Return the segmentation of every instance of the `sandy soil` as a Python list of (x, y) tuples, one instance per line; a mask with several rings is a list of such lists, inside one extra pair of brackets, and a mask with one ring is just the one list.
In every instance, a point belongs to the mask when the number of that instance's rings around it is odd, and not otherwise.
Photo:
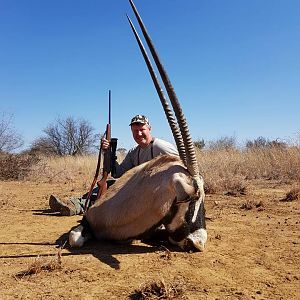
[(291, 202), (280, 201), (291, 186), (269, 182), (252, 182), (248, 189), (247, 195), (238, 197), (219, 195), (210, 195), (206, 197), (207, 223), (209, 239), (204, 253), (186, 253), (162, 247), (156, 247), (138, 242), (131, 245), (114, 244), (92, 241), (80, 250), (71, 250), (65, 247), (61, 252), (61, 267), (54, 267), (54, 270), (44, 270), (32, 275), (25, 274), (36, 263), (43, 262), (49, 265), (51, 261), (58, 263), (58, 246), (64, 241), (66, 234), (81, 218), (77, 216), (71, 217), (61, 217), (48, 211), (48, 198), (52, 192), (65, 199), (72, 195), (79, 195), (82, 191), (73, 184), (39, 184), (31, 182), (0, 182), (0, 217), (1, 221), (0, 236), (0, 284), (1, 288), (0, 299), (140, 299), (135, 291), (152, 282), (163, 282), (167, 291), (173, 292), (180, 299), (300, 299), (300, 199)]

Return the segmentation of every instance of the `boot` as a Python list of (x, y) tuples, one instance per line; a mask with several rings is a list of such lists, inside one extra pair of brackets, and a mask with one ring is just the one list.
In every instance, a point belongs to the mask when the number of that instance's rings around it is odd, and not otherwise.
[(52, 211), (57, 212), (61, 212), (59, 213), (63, 216), (71, 216), (76, 215), (76, 210), (75, 206), (71, 201), (65, 202), (64, 202), (52, 195), (51, 195), (49, 199), (49, 205)]

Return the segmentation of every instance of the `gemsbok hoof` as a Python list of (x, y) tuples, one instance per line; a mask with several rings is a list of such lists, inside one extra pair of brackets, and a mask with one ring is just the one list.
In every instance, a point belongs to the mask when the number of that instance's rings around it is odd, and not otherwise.
[(91, 238), (90, 234), (86, 233), (84, 236), (83, 233), (84, 228), (81, 224), (74, 229), (70, 231), (69, 236), (69, 245), (73, 248), (79, 248), (83, 246), (85, 242)]

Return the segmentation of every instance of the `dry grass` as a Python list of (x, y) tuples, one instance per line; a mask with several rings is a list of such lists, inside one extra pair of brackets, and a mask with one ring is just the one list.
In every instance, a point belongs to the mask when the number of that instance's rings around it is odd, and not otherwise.
[(129, 299), (134, 300), (167, 299), (182, 299), (184, 292), (184, 284), (181, 282), (175, 282), (172, 284), (166, 284), (164, 280), (162, 279), (163, 280), (148, 282), (150, 283), (145, 283), (143, 284), (131, 294), (129, 295)]
[(197, 156), (201, 171), (204, 177), (205, 181), (205, 191), (210, 194), (223, 192), (227, 194), (238, 195), (245, 193), (246, 187), (244, 177), (241, 173), (241, 167), (242, 157), (240, 153), (236, 150), (210, 150), (208, 151), (198, 151)]
[(287, 191), (285, 198), (281, 199), (281, 201), (288, 202), (298, 200), (300, 199), (300, 186), (297, 186), (293, 188), (288, 192)]
[(247, 201), (241, 204), (240, 207), (241, 209), (250, 210), (254, 208), (257, 208), (259, 211), (264, 209), (264, 203), (262, 201), (254, 202), (256, 201), (247, 200)]
[(34, 261), (34, 262), (29, 265), (27, 269), (19, 272), (15, 275), (15, 278), (19, 279), (23, 279), (25, 277), (29, 276), (36, 275), (42, 272), (52, 272), (56, 270), (61, 270), (62, 266), (61, 255), (61, 249), (60, 249), (57, 254), (58, 255), (54, 258), (42, 258), (38, 256)]
[(291, 147), (285, 148), (271, 147), (273, 148), (261, 149), (254, 149), (243, 152), (245, 160), (244, 162), (243, 175), (248, 179), (255, 179), (259, 178), (264, 179), (275, 179), (284, 181), (295, 180), (300, 180), (300, 147)]
[(205, 188), (208, 193), (223, 193), (235, 195), (245, 194), (247, 180), (256, 179), (275, 179), (283, 182), (287, 182), (300, 180), (300, 147), (294, 147), (282, 148), (272, 147), (271, 148), (244, 150), (238, 150), (234, 149), (213, 151), (214, 150), (201, 151), (197, 150), (197, 156), (200, 167), (205, 180)]
[[(28, 181), (29, 180), (40, 182), (60, 182), (64, 183), (67, 182), (82, 182), (84, 186), (89, 186), (95, 174), (98, 156), (99, 155), (84, 155), (82, 156), (44, 157), (42, 157), (39, 163), (32, 168), (30, 173), (27, 177)], [(117, 160), (119, 161), (125, 157), (123, 157)], [(100, 172), (101, 175), (101, 169)]]
[(40, 182), (73, 182), (78, 181), (79, 176), (81, 179), (81, 181), (89, 183), (94, 175), (97, 163), (97, 155), (88, 155), (86, 156), (76, 156), (54, 157), (43, 157), (40, 162), (40, 163), (35, 166), (28, 177), (29, 180)]
[[(285, 148), (271, 147), (270, 148), (241, 150), (232, 149), (222, 150), (197, 150), (197, 157), (201, 171), (205, 180), (205, 189), (208, 194), (221, 193), (229, 195), (238, 196), (245, 194), (247, 191), (247, 180), (260, 179), (269, 180), (274, 179), (284, 183), (300, 180), (300, 147), (289, 147)], [(32, 169), (27, 179), (40, 182), (60, 182), (64, 183), (69, 182), (83, 185), (89, 187), (91, 181), (94, 176), (97, 160), (97, 155), (91, 156), (61, 157), (43, 158)]]

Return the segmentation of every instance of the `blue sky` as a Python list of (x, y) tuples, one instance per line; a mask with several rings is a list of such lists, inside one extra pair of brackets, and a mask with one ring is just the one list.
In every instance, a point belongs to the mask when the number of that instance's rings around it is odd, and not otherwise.
[[(144, 21), (181, 102), (193, 138), (211, 140), (226, 136), (235, 136), (240, 143), (261, 136), (272, 139), (282, 139), (293, 138), (300, 130), (300, 1), (293, 0), (134, 0)], [(132, 116), (139, 113), (148, 115), (153, 124), (153, 135), (173, 142), (168, 125), (152, 82), (126, 18), (126, 12), (138, 27), (128, 0), (103, 1), (99, 0), (0, 0), (0, 111), (14, 114), (14, 127), (23, 136), (27, 146), (42, 133), (43, 129), (58, 118), (70, 116), (89, 120), (97, 132), (104, 132), (107, 119), (107, 108), (108, 90), (112, 90), (113, 136), (119, 137), (119, 146), (128, 148), (134, 145), (128, 125)]]

